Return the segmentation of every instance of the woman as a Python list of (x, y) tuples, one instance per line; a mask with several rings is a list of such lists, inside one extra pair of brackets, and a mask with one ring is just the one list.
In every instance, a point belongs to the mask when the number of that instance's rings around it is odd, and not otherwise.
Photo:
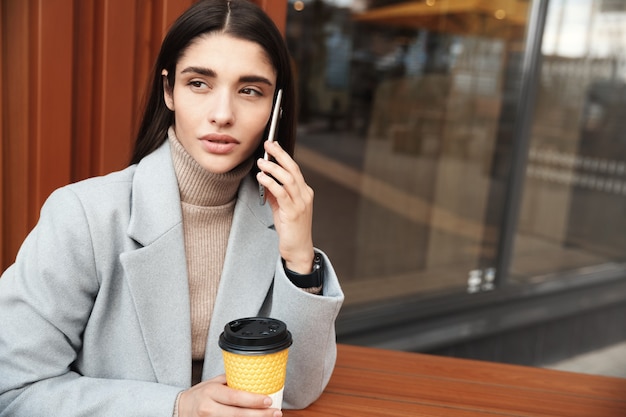
[[(334, 323), (344, 297), (326, 254), (314, 249), (311, 234), (313, 193), (293, 159), (295, 102), (292, 76), (286, 47), (276, 27), (260, 9), (244, 0), (207, 0), (196, 3), (175, 22), (165, 38), (154, 69), (150, 93), (130, 166), (122, 171), (70, 185), (55, 191), (45, 203), (37, 226), (26, 239), (15, 262), (0, 278), (0, 416), (280, 416), (279, 404), (272, 404), (268, 396), (233, 390), (226, 386), (218, 337), (228, 321), (247, 316), (270, 316), (285, 321), (295, 340), (290, 350), (283, 407), (292, 408), (306, 407), (319, 396), (330, 378), (336, 355)], [(279, 88), (284, 96), (277, 143), (264, 143), (272, 106)], [(268, 205), (259, 204), (259, 183), (266, 188)], [(269, 161), (259, 158), (265, 150), (271, 157)]]

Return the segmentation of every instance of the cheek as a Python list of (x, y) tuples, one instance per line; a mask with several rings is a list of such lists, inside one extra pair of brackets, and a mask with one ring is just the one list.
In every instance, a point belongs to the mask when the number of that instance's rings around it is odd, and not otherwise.
[(261, 146), (261, 144), (265, 139), (263, 130), (262, 129), (259, 133), (254, 136), (250, 142), (250, 149), (256, 150), (257, 149)]
[(190, 123), (197, 122), (201, 115), (202, 106), (191, 102), (188, 100), (178, 98), (178, 100), (175, 96), (176, 109), (175, 113), (175, 119), (180, 122), (186, 123)]
[(249, 119), (250, 123), (249, 126), (254, 126), (253, 130), (251, 130), (255, 142), (259, 142), (264, 139), (264, 135), (266, 127), (269, 122), (269, 116), (267, 111), (259, 112)]

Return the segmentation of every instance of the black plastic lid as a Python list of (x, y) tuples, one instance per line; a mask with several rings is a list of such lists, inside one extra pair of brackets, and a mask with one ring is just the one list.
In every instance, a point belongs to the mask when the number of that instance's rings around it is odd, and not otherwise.
[(221, 349), (229, 352), (249, 355), (274, 353), (288, 348), (292, 343), (292, 337), (290, 332), (288, 331), (285, 323), (277, 319), (261, 317), (252, 317), (250, 318), (244, 318), (232, 321), (225, 326), (224, 331), (219, 338), (219, 345)]

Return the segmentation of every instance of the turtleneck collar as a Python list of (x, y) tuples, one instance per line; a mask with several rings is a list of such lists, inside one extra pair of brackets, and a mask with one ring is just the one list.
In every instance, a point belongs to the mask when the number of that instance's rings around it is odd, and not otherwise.
[(253, 157), (228, 172), (223, 174), (217, 174), (207, 171), (199, 165), (197, 161), (189, 154), (176, 137), (173, 127), (168, 129), (168, 138), (172, 152), (173, 163), (180, 190), (181, 201), (185, 203), (200, 206), (219, 206), (227, 204), (235, 199), (240, 183), (249, 172), (253, 165)]

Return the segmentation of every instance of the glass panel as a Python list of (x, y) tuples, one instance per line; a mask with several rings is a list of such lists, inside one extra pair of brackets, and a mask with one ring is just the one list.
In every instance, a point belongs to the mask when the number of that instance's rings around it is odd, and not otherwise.
[(626, 255), (626, 88), (625, 80), (626, 44), (626, 2), (619, 0), (561, 0), (550, 2), (544, 37), (540, 84), (532, 130), (524, 192), (512, 266), (513, 277), (520, 280), (537, 282), (557, 276), (562, 272), (588, 267), (621, 268)]
[[(435, 294), (492, 289), (498, 232), (492, 213), (501, 214), (503, 200), (493, 197), (493, 174), (497, 140), (514, 111), (503, 112), (504, 103), (517, 102), (518, 70), (529, 2), (518, 0), (461, 1), (438, 0), (403, 1), (312, 0), (290, 2), (287, 24), (287, 38), (299, 77), (300, 127), (296, 157), (316, 195), (314, 234), (315, 243), (330, 255), (346, 291), (346, 304), (367, 303), (415, 294)], [(508, 175), (506, 170), (497, 177), (501, 183)]]

